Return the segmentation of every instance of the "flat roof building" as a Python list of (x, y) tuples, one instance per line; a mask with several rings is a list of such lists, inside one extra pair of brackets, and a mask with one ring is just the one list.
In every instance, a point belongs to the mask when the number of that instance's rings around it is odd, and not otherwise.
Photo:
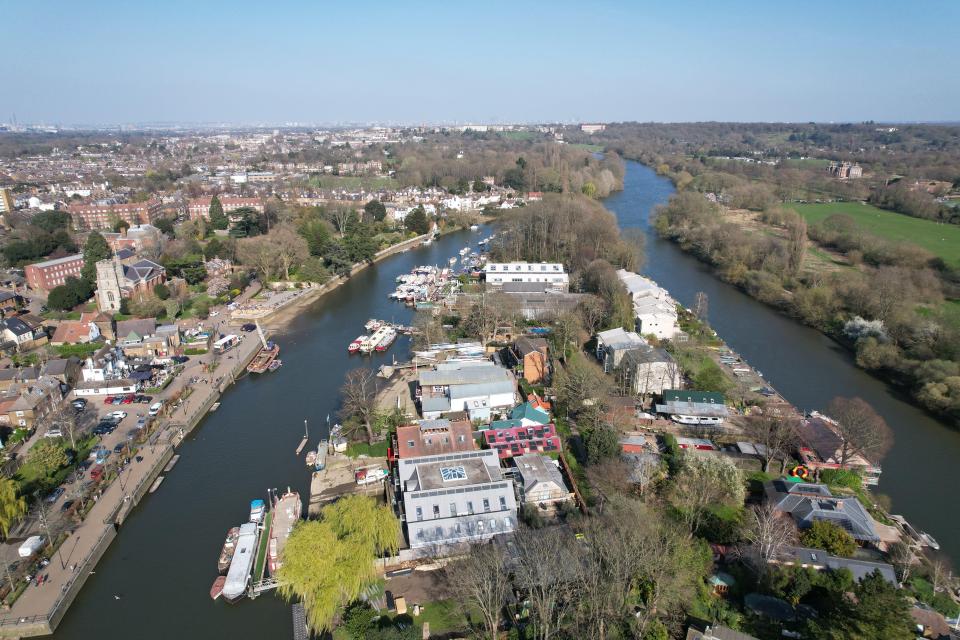
[(79, 278), (84, 264), (84, 259), (82, 253), (28, 265), (24, 269), (24, 273), (28, 286), (32, 289), (47, 292), (58, 286), (63, 285), (68, 277)]

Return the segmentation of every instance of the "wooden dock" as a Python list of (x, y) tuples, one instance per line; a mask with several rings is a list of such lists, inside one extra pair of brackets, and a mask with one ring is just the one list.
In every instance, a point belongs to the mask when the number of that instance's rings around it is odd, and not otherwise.
[(305, 610), (302, 603), (296, 603), (292, 605), (293, 635), (294, 640), (309, 640), (310, 635), (306, 623)]

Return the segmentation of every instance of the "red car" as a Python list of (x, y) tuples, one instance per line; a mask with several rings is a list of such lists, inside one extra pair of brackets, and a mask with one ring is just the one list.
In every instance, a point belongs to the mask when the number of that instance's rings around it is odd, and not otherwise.
[(112, 396), (108, 396), (103, 400), (104, 404), (112, 404), (114, 397)]
[(135, 396), (134, 394), (130, 394), (123, 397), (122, 404), (130, 404), (134, 402)]

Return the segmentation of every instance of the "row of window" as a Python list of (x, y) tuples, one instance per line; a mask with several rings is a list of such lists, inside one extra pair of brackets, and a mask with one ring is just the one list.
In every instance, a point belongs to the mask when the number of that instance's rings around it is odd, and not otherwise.
[[(474, 523), (455, 523), (450, 529), (449, 535), (444, 535), (443, 527), (436, 527), (433, 532), (431, 539), (435, 541), (442, 540), (448, 540), (466, 537), (480, 536), (488, 533), (507, 532), (513, 530), (513, 524), (510, 518), (503, 518), (502, 522), (492, 518), (488, 520), (481, 520)], [(425, 541), (428, 539), (428, 533), (426, 529), (419, 529), (416, 535), (416, 540)]]
[[(455, 502), (449, 502), (449, 517), (454, 517), (459, 516), (457, 506)], [(440, 518), (441, 506), (435, 503), (432, 507), (433, 519)], [(417, 506), (415, 512), (417, 521), (424, 521), (424, 516), (423, 507)], [(490, 498), (484, 498), (482, 501), (483, 512), (491, 512)], [(505, 496), (499, 496), (500, 511), (507, 511), (507, 504)], [(467, 510), (466, 515), (471, 515), (475, 514), (474, 505), (473, 501), (467, 501)]]
[[(523, 266), (526, 266), (528, 272), (537, 271), (534, 267), (539, 266), (539, 271), (543, 272), (548, 271), (548, 267), (555, 272), (562, 272), (562, 266), (554, 264), (552, 265), (542, 264), (540, 265), (529, 264), (525, 265), (504, 265), (503, 272), (518, 272), (523, 271)], [(487, 266), (489, 271), (497, 271), (497, 264), (491, 264)]]

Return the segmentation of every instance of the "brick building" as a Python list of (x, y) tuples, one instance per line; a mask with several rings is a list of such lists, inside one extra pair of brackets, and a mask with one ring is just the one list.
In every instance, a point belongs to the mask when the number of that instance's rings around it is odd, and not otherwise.
[(23, 269), (28, 286), (32, 289), (47, 292), (64, 283), (67, 277), (79, 278), (84, 262), (82, 253), (28, 265)]
[[(260, 213), (264, 213), (264, 204), (262, 199), (255, 197), (218, 196), (225, 213), (229, 213), (241, 208), (249, 208), (255, 210)], [(213, 196), (191, 199), (188, 204), (188, 212), (190, 220), (196, 220), (202, 218), (209, 221), (209, 209)]]
[(130, 225), (152, 224), (161, 217), (161, 202), (155, 198), (145, 202), (117, 204), (72, 204), (68, 206), (68, 211), (73, 219), (74, 227), (78, 229), (111, 229), (118, 220), (126, 221)]

